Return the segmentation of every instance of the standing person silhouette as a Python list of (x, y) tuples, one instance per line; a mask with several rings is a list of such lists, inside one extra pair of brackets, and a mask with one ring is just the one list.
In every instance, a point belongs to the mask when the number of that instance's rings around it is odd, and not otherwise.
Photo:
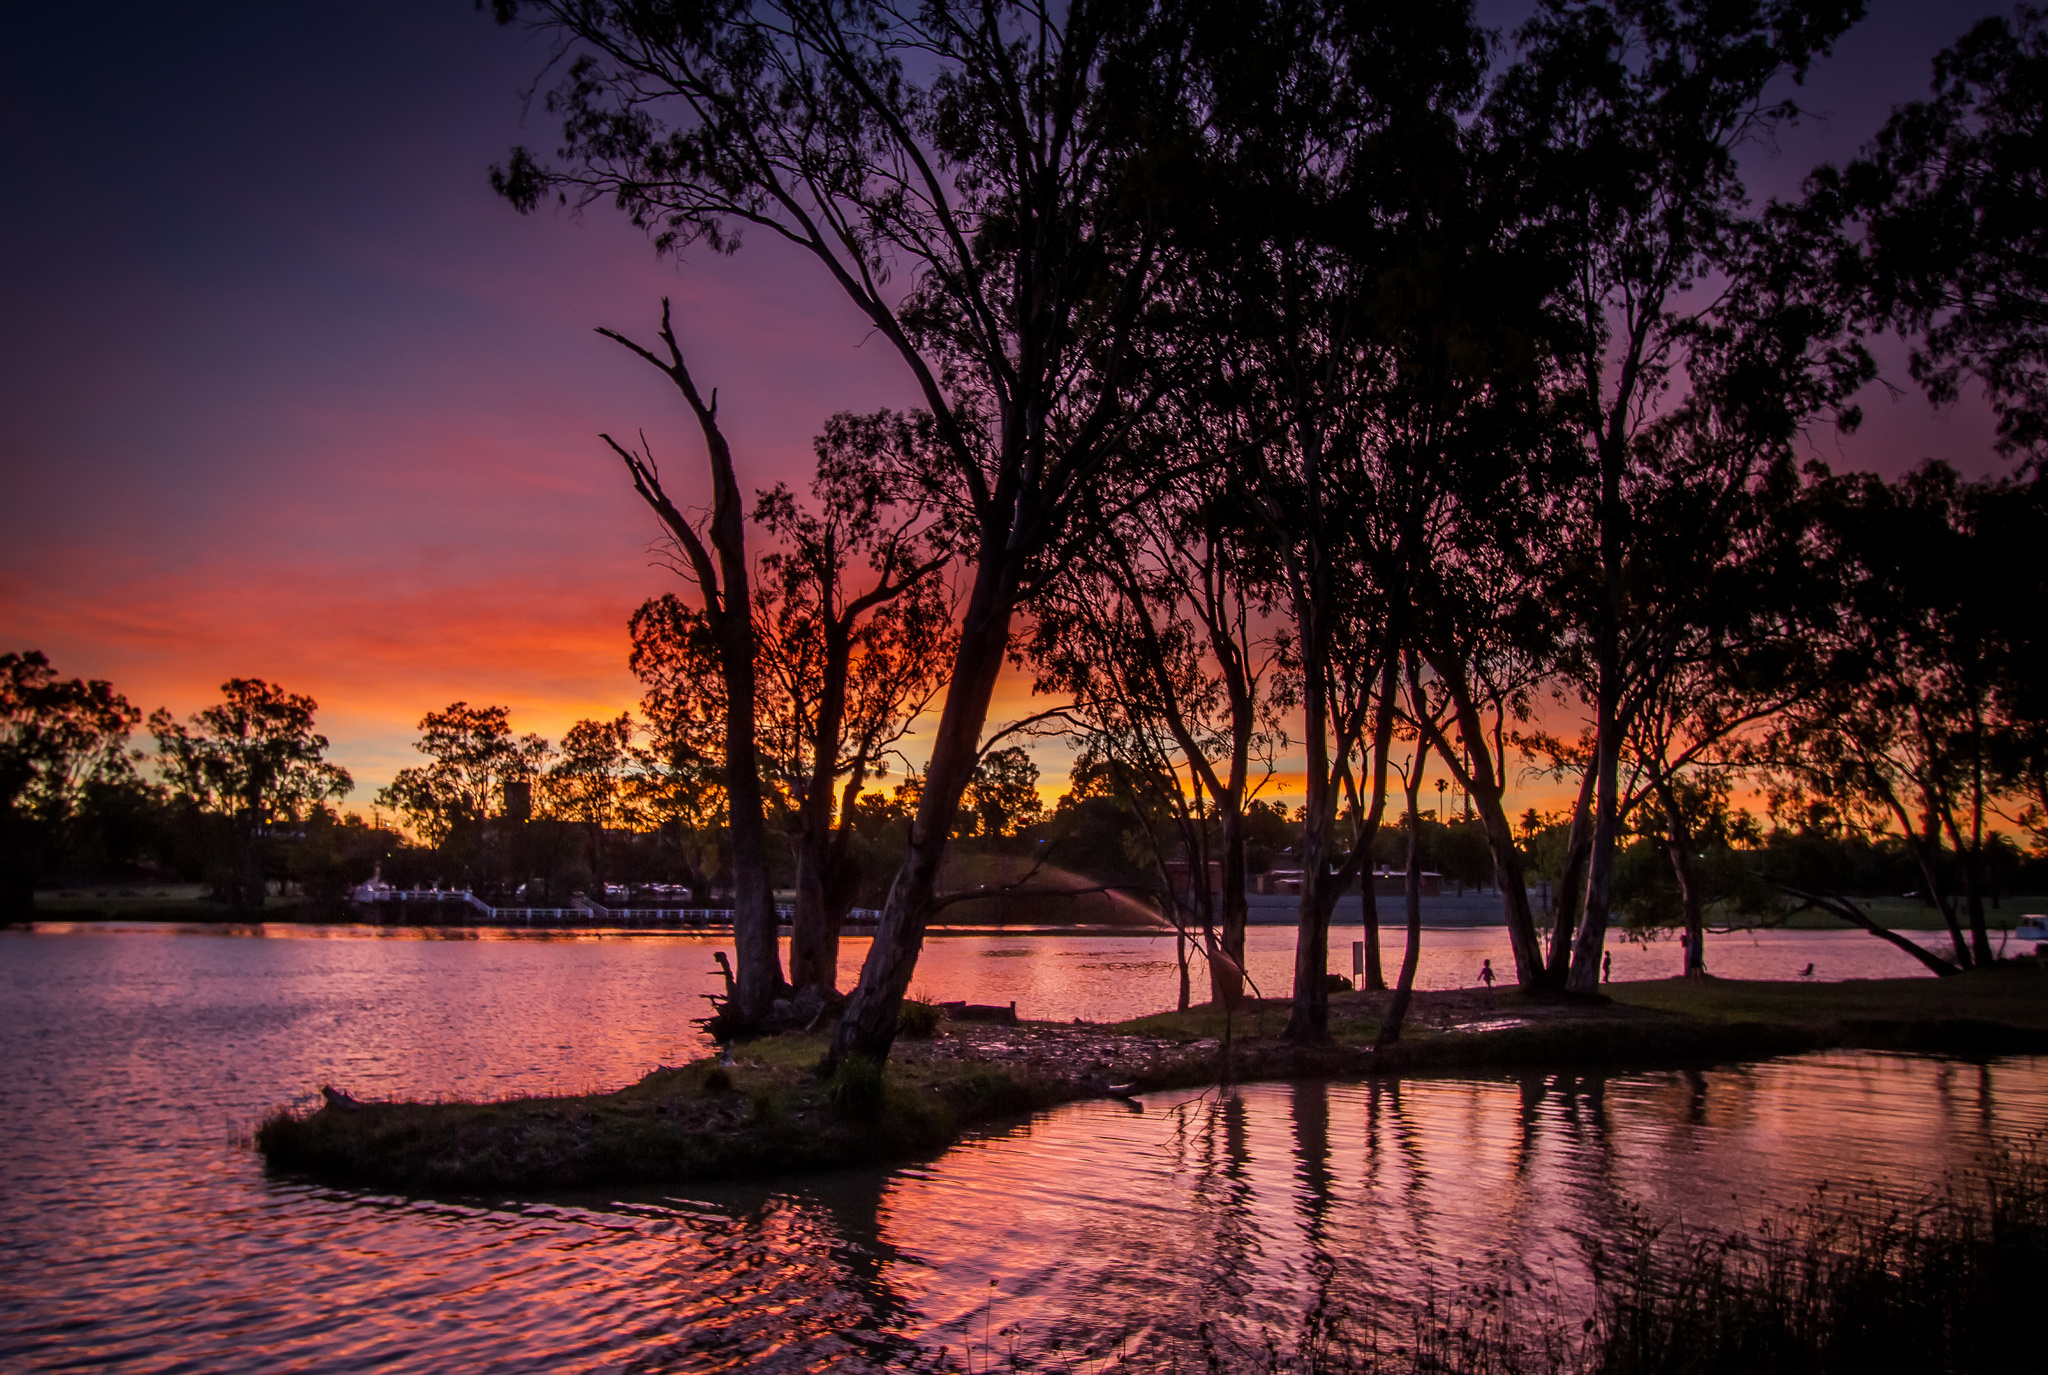
[(1479, 977), (1482, 982), (1487, 988), (1491, 989), (1495, 982), (1495, 975), (1491, 967), (1490, 957), (1483, 960), (1483, 962)]
[(1605, 953), (1603, 957), (1603, 982), (1611, 982), (1612, 974), (1612, 956), (1611, 951)]

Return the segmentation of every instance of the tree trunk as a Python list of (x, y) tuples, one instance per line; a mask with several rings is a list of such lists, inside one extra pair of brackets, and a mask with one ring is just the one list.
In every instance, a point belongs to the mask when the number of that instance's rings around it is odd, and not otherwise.
[(1011, 617), (1010, 570), (1002, 551), (983, 547), (955, 658), (953, 673), (938, 726), (907, 853), (890, 890), (861, 976), (839, 1023), (823, 1067), (829, 1070), (851, 1055), (881, 1063), (894, 1042), (898, 1008), (912, 978), (930, 915), (939, 871), (957, 809), (978, 761), (979, 738), (1007, 648)]
[(834, 850), (833, 812), (850, 658), (850, 626), (827, 606), (824, 621), (826, 648), (822, 669), (821, 695), (808, 749), (810, 769), (797, 817), (795, 899), (791, 926), (790, 983), (797, 992), (814, 988), (829, 994), (836, 986), (836, 941), (827, 893)]
[(1617, 794), (1619, 741), (1618, 713), (1611, 682), (1619, 667), (1611, 674), (1603, 667), (1597, 730), (1595, 817), (1588, 868), (1585, 904), (1566, 987), (1574, 992), (1597, 991), (1609, 917), (1611, 877), (1619, 823)]
[[(1965, 940), (1961, 926), (1956, 919), (1952, 900), (1946, 896), (1938, 875), (1939, 835), (1937, 831), (1930, 835), (1922, 835), (1909, 842), (1926, 887), (1928, 897), (1943, 917), (1955, 954), (1955, 963), (1960, 968), (1971, 968), (1974, 962), (1972, 952)], [(1913, 832), (1906, 832), (1910, 838)]]
[(1685, 939), (1684, 975), (1689, 978), (1703, 978), (1706, 973), (1703, 948), (1704, 927), (1702, 898), (1692, 862), (1691, 846), (1693, 842), (1675, 792), (1666, 778), (1659, 774), (1654, 783), (1665, 816), (1667, 833), (1666, 847), (1681, 898)]
[(1589, 767), (1584, 775), (1567, 833), (1565, 859), (1556, 885), (1546, 969), (1549, 986), (1562, 990), (1568, 978), (1572, 944), (1579, 916), (1583, 909), (1586, 873), (1590, 857), (1592, 836), (1591, 809), (1596, 773)]
[(1462, 673), (1446, 673), (1446, 661), (1432, 659), (1440, 680), (1451, 690), (1464, 750), (1462, 758), (1434, 728), (1434, 743), (1467, 795), (1468, 806), (1476, 804), (1493, 858), (1497, 888), (1501, 896), (1519, 983), (1526, 991), (1539, 991), (1547, 982), (1546, 967), (1529, 900), (1520, 852), (1515, 845), (1512, 827), (1503, 806), (1506, 768), (1496, 769), (1472, 695)]
[[(1219, 806), (1222, 882), (1219, 940), (1222, 950), (1229, 958), (1228, 965), (1210, 961), (1212, 996), (1220, 1006), (1234, 1006), (1243, 997), (1243, 969), (1248, 911), (1246, 894), (1245, 843), (1242, 813), (1239, 805)], [(1229, 800), (1241, 804), (1241, 796)]]
[(1369, 861), (1361, 878), (1362, 933), (1364, 949), (1364, 984), (1367, 991), (1385, 991), (1387, 987), (1383, 969), (1374, 877)]
[(1181, 1012), (1189, 1011), (1191, 995), (1188, 943), (1185, 929), (1176, 926), (1176, 957), (1178, 972), (1178, 997), (1177, 1010)]
[(1942, 960), (1917, 944), (1877, 924), (1852, 901), (1846, 898), (1813, 894), (1793, 888), (1784, 888), (1787, 894), (1818, 907), (1891, 944), (1927, 967), (1940, 977), (1961, 973), (1966, 966)]
[(1427, 737), (1418, 739), (1414, 764), (1405, 792), (1407, 811), (1406, 879), (1405, 888), (1407, 939), (1397, 985), (1376, 1040), (1377, 1046), (1389, 1046), (1399, 1041), (1411, 1001), (1421, 942), (1421, 849), (1419, 820), (1417, 811), (1420, 788), (1428, 751)]
[(1329, 868), (1330, 833), (1335, 817), (1335, 794), (1329, 762), (1329, 706), (1323, 669), (1321, 637), (1302, 636), (1303, 667), (1304, 745), (1307, 757), (1304, 838), (1302, 849), (1302, 880), (1290, 1018), (1282, 1035), (1296, 1044), (1320, 1043), (1328, 1039), (1327, 945), (1330, 914), (1335, 900)]
[(1599, 442), (1600, 484), (1598, 537), (1602, 592), (1596, 631), (1597, 682), (1594, 823), (1584, 908), (1567, 983), (1569, 990), (1590, 992), (1597, 989), (1609, 916), (1611, 876), (1619, 824), (1618, 765), (1623, 729), (1620, 706), (1621, 676), (1620, 630), (1623, 598), (1621, 478), (1624, 464), (1624, 409), (1619, 401), (1633, 394), (1632, 376), (1636, 358), (1632, 357), (1624, 364), (1617, 404), (1605, 415), (1606, 429)]
[[(770, 1016), (774, 1000), (784, 992), (778, 941), (778, 921), (767, 873), (766, 824), (753, 733), (755, 714), (754, 638), (750, 616), (742, 612), (721, 617), (717, 630), (728, 706), (725, 736), (729, 836), (734, 877), (735, 1002), (735, 1024), (740, 1028), (762, 1024)], [(727, 560), (727, 597), (734, 595), (732, 562), (743, 562), (743, 553), (738, 560)]]

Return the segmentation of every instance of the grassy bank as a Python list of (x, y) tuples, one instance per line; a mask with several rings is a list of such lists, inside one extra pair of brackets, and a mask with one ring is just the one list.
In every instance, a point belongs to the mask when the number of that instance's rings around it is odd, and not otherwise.
[(821, 1081), (811, 1073), (826, 1045), (820, 1036), (784, 1036), (748, 1043), (727, 1062), (713, 1059), (657, 1070), (627, 1088), (604, 1094), (516, 1099), (486, 1103), (358, 1103), (332, 1095), (313, 1113), (278, 1113), (258, 1127), (256, 1145), (274, 1165), (331, 1179), (427, 1191), (567, 1187), (785, 1173), (886, 1159), (910, 1158), (944, 1147), (969, 1123), (1048, 1107), (1078, 1096), (1051, 1080), (1002, 1065), (969, 1061), (891, 1064), (887, 1071), (851, 1062), (833, 1080)]
[(812, 1073), (824, 1048), (823, 1035), (770, 1037), (735, 1048), (730, 1058), (662, 1068), (616, 1093), (475, 1103), (360, 1103), (338, 1094), (311, 1111), (282, 1111), (260, 1125), (255, 1141), (273, 1166), (330, 1180), (420, 1191), (541, 1189), (763, 1175), (910, 1158), (941, 1149), (976, 1124), (1089, 1097), (1258, 1079), (1386, 1074), (1481, 1073), (1545, 1066), (1679, 1067), (1830, 1048), (1901, 1049), (1971, 1054), (2048, 1053), (2048, 970), (2030, 962), (1941, 980), (1909, 979), (1824, 984), (1678, 980), (1610, 985), (1602, 997), (1533, 1001), (1512, 990), (1419, 993), (1401, 1043), (1375, 1050), (1386, 994), (1333, 996), (1329, 1044), (1299, 1047), (1277, 1039), (1289, 1009), (1281, 1000), (1255, 1004), (1230, 1017), (1208, 1006), (1105, 1026), (941, 1024), (928, 1040), (899, 1039), (886, 1067), (849, 1065), (828, 1082)]

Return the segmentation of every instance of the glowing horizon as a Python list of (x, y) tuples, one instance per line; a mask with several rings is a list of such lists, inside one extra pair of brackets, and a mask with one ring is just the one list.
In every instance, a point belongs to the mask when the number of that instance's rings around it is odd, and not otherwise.
[[(135, 15), (114, 26), (56, 10), (25, 21), (3, 98), (27, 151), (5, 237), (10, 330), (0, 379), (0, 460), (8, 477), (10, 538), (0, 552), (0, 650), (42, 649), (62, 675), (105, 678), (141, 709), (198, 710), (229, 676), (260, 676), (316, 698), (335, 760), (356, 775), (355, 811), (409, 761), (419, 717), (454, 700), (508, 705), (519, 727), (557, 739), (573, 720), (632, 709), (640, 691), (626, 669), (626, 617), (644, 598), (684, 586), (649, 555), (659, 531), (597, 435), (646, 433), (680, 499), (702, 499), (701, 453), (695, 428), (662, 377), (592, 332), (599, 324), (649, 337), (666, 295), (701, 385), (716, 388), (746, 490), (807, 483), (811, 438), (832, 413), (917, 403), (901, 362), (807, 260), (762, 234), (729, 257), (701, 251), (667, 262), (609, 209), (519, 217), (489, 191), (484, 170), (514, 143), (548, 143), (554, 130), (518, 98), (546, 58), (524, 35), (469, 14), (371, 8), (238, 23), (227, 15)], [(1879, 6), (1799, 93), (1831, 117), (1800, 124), (1750, 168), (1760, 192), (1787, 192), (1816, 160), (1845, 157), (1873, 133), (1889, 104), (1924, 92), (1931, 57), (1972, 15), (1928, 16), (1903, 2)], [(1861, 434), (1812, 436), (1809, 450), (1835, 464), (1895, 472), (1932, 453), (1977, 473), (1994, 465), (1982, 406), (1941, 412), (1871, 387)], [(1025, 714), (1026, 679), (1010, 670), (1000, 686), (991, 724)], [(1068, 752), (1036, 745), (1047, 800), (1064, 790)], [(1282, 795), (1300, 801), (1299, 758), (1280, 760)], [(1556, 805), (1534, 787), (1514, 807)], [(1905, 374), (1896, 348), (1883, 357), (1888, 377)]]

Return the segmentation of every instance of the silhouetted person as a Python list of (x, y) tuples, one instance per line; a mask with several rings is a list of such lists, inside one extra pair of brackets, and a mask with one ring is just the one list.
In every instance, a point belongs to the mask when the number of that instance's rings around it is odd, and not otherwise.
[(1811, 978), (1814, 973), (1815, 967), (1814, 963), (1809, 962), (1801, 972), (1800, 978)]
[(1606, 952), (1603, 956), (1603, 982), (1611, 982), (1612, 974), (1612, 952)]
[(1491, 989), (1495, 982), (1495, 974), (1491, 967), (1490, 957), (1483, 961), (1479, 977), (1481, 981), (1487, 988)]

